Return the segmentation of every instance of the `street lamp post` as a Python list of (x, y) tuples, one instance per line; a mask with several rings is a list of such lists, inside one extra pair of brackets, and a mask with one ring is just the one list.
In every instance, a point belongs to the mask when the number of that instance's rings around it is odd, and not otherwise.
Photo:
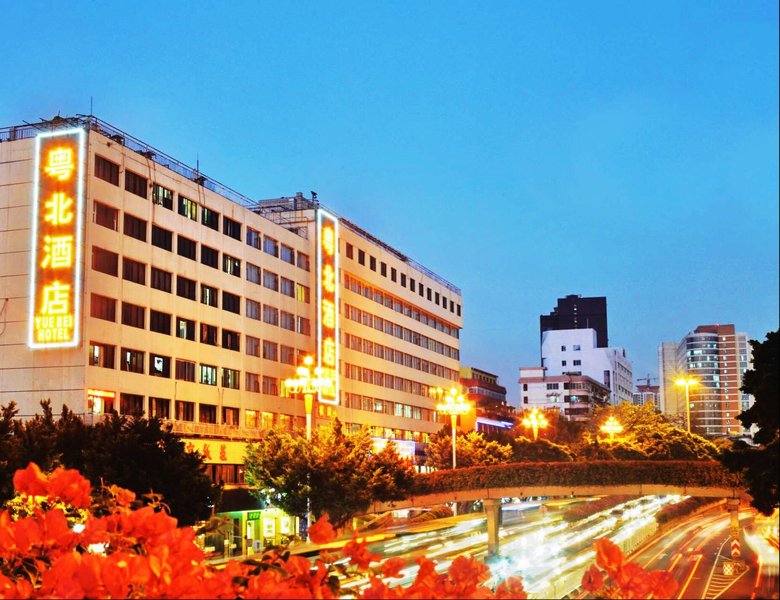
[[(312, 367), (314, 360), (312, 356), (308, 355), (303, 358), (303, 364), (296, 369), (296, 377), (287, 379), (282, 383), (286, 395), (294, 395), (303, 394), (306, 417), (306, 439), (310, 442), (312, 434), (312, 415), (314, 396), (323, 388), (331, 387), (333, 383), (331, 379), (322, 375), (323, 371), (321, 367)], [(307, 535), (311, 520), (310, 500), (307, 496), (307, 512), (306, 517)]]
[(538, 431), (547, 427), (548, 423), (547, 419), (539, 412), (537, 408), (533, 408), (529, 416), (523, 419), (522, 424), (526, 427), (530, 427), (532, 431), (535, 442), (538, 437)]
[(600, 430), (610, 435), (610, 441), (613, 441), (615, 434), (623, 431), (623, 426), (619, 422), (614, 416), (610, 416), (605, 423), (605, 424), (600, 427)]
[(456, 469), (456, 436), (457, 416), (466, 414), (470, 411), (471, 407), (466, 401), (463, 395), (458, 392), (458, 389), (453, 387), (445, 393), (441, 388), (436, 388), (431, 390), (431, 394), (439, 397), (440, 401), (442, 396), (444, 397), (444, 402), (439, 402), (436, 406), (437, 411), (451, 416), (452, 436), (452, 468)]
[(674, 384), (680, 387), (684, 387), (685, 391), (686, 424), (688, 433), (692, 432), (691, 431), (690, 408), (689, 389), (690, 387), (699, 383), (697, 379), (690, 377), (679, 377)]

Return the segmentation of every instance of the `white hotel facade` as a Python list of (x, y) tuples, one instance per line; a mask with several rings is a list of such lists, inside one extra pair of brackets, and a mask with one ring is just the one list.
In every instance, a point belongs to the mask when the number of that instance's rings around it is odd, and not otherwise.
[(335, 372), (335, 385), (314, 406), (314, 425), (336, 415), (350, 430), (369, 425), (374, 436), (420, 443), (443, 426), (428, 390), (458, 383), (462, 303), (461, 290), (367, 232), (303, 195), (264, 201), (252, 201), (94, 117), (80, 116), (0, 129), (0, 404), (16, 403), (23, 417), (40, 411), (39, 401), (50, 398), (56, 415), (64, 405), (91, 420), (112, 409), (164, 418), (206, 457), (215, 479), (239, 484), (244, 443), (271, 426), (302, 427), (305, 421), (304, 399), (284, 397), (281, 387), (305, 353), (313, 355), (318, 364)]

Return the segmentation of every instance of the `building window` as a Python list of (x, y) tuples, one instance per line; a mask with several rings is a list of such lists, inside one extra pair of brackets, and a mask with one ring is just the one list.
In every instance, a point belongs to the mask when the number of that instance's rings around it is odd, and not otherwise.
[(123, 233), (128, 236), (139, 240), (146, 243), (147, 229), (147, 221), (136, 217), (125, 212), (124, 216)]
[(144, 352), (132, 349), (122, 348), (121, 351), (121, 370), (124, 371), (144, 374)]
[(96, 342), (90, 342), (89, 347), (89, 365), (112, 369), (115, 369), (115, 346)]
[(261, 268), (253, 264), (246, 262), (246, 279), (251, 282), (258, 284), (262, 283), (261, 282)]
[(260, 357), (260, 340), (255, 337), (247, 335), (246, 338), (246, 354), (253, 356)]
[(222, 306), (223, 310), (237, 314), (240, 314), (240, 296), (238, 296), (223, 290), (222, 293)]
[(142, 285), (145, 285), (145, 272), (146, 264), (124, 257), (123, 256), (123, 279)]
[(301, 252), (297, 252), (296, 257), (296, 263), (299, 268), (306, 271), (310, 271), (310, 265), (309, 256), (306, 254)]
[(275, 326), (279, 324), (279, 311), (276, 307), (269, 305), (263, 305), (263, 321), (271, 325), (275, 325)]
[(523, 391), (528, 391), (528, 385), (529, 384), (525, 383), (523, 385)]
[(265, 236), (263, 240), (263, 251), (275, 257), (279, 257), (279, 246), (278, 241), (271, 237)]
[(137, 174), (130, 171), (125, 171), (125, 190), (146, 199), (148, 196), (148, 183), (147, 179)]
[(181, 317), (177, 317), (176, 324), (176, 337), (192, 341), (195, 341), (195, 321), (187, 319)]
[(149, 409), (150, 417), (162, 419), (170, 419), (170, 399), (163, 398), (149, 397)]
[(150, 353), (149, 375), (160, 377), (169, 378), (171, 374), (170, 370), (171, 358), (169, 357)]
[(559, 384), (557, 383), (550, 383), (546, 384), (546, 389), (549, 390), (558, 390), (559, 388)]
[(306, 335), (311, 335), (311, 329), (310, 320), (300, 316), (296, 316), (296, 332)]
[(196, 282), (177, 274), (177, 295), (192, 300), (196, 300)]
[(116, 277), (118, 274), (118, 254), (98, 247), (93, 246), (92, 251), (92, 269)]
[(166, 188), (156, 183), (153, 183), (152, 192), (153, 190), (153, 204), (160, 205), (169, 210), (173, 210), (173, 194), (172, 190)]
[(267, 360), (278, 361), (278, 344), (274, 342), (266, 340), (263, 340), (263, 359)]
[(214, 307), (218, 307), (218, 291), (216, 288), (203, 284), (200, 285), (201, 293), (201, 297), (200, 299), (201, 303)]
[(284, 364), (293, 365), (295, 364), (295, 349), (291, 347), (283, 345), (280, 345), (280, 356), (279, 361)]
[(136, 305), (126, 302), (122, 302), (122, 324), (143, 329), (145, 326), (145, 307)]
[(172, 232), (152, 224), (152, 234), (151, 241), (152, 245), (168, 251), (172, 251), (172, 242), (173, 236)]
[(278, 379), (273, 377), (267, 376), (263, 376), (262, 381), (262, 393), (271, 395), (278, 396), (279, 392)]
[(233, 331), (222, 328), (222, 346), (223, 348), (235, 351), (240, 351), (240, 333)]
[(201, 223), (206, 226), (216, 231), (219, 231), (219, 213), (205, 207), (202, 207), (201, 214)]
[(295, 263), (295, 253), (294, 249), (281, 243), (280, 258), (281, 260), (292, 265), (296, 264)]
[(573, 345), (573, 351), (581, 351), (581, 346), (579, 345)]
[(217, 407), (213, 405), (201, 403), (199, 405), (199, 422), (204, 423), (216, 424), (217, 420)]
[(239, 426), (239, 408), (229, 407), (222, 407), (222, 423), (226, 425), (233, 426)]
[(380, 274), (385, 277), (387, 276), (387, 265), (385, 262), (381, 262), (380, 265)]
[(155, 267), (151, 267), (151, 287), (171, 294), (172, 284), (172, 273), (159, 269)]
[(566, 351), (566, 346), (564, 345), (561, 346), (561, 351)]
[(581, 366), (581, 360), (574, 360), (573, 363), (574, 366)]
[(280, 282), (280, 293), (289, 297), (295, 297), (295, 282), (284, 277), (281, 277)]
[(200, 342), (206, 344), (217, 346), (217, 327), (215, 326), (204, 323), (200, 323)]
[(267, 270), (263, 270), (263, 286), (274, 291), (278, 291), (278, 275), (272, 272)]
[(188, 258), (192, 260), (196, 260), (196, 253), (197, 243), (193, 240), (187, 238), (177, 234), (177, 253), (181, 256)]
[(246, 243), (251, 246), (259, 250), (261, 249), (262, 241), (262, 237), (259, 232), (247, 227), (247, 236)]
[(401, 274), (401, 285), (404, 287), (406, 287), (406, 281), (407, 277), (405, 274)]
[(561, 366), (567, 366), (567, 362), (568, 361), (565, 360), (561, 361)]
[(150, 309), (150, 329), (151, 331), (167, 335), (171, 335), (171, 319), (172, 315), (152, 309)]
[(391, 281), (396, 282), (397, 275), (397, 271), (395, 268), (391, 268)]
[(241, 260), (226, 254), (223, 254), (223, 271), (231, 275), (238, 277), (240, 277), (241, 264)]
[(260, 304), (257, 302), (246, 297), (245, 302), (245, 316), (252, 319), (260, 320)]
[(410, 291), (415, 292), (416, 290), (416, 283), (415, 279), (411, 278), (409, 280), (409, 287)]
[(177, 400), (175, 404), (176, 414), (175, 416), (176, 420), (194, 422), (194, 417), (195, 403), (187, 401)]
[(365, 251), (361, 249), (358, 249), (358, 263), (361, 265), (365, 266)]
[(119, 165), (108, 160), (98, 155), (95, 155), (95, 176), (114, 185), (119, 186)]
[(118, 223), (118, 210), (100, 202), (94, 200), (93, 205), (93, 222), (97, 224), (112, 230), (117, 231)]
[(306, 303), (310, 303), (310, 289), (309, 287), (299, 283), (296, 283), (296, 287), (295, 296), (297, 300)]
[(139, 416), (144, 414), (144, 396), (136, 394), (120, 393), (120, 413), (124, 415), (134, 415)]
[(372, 256), (369, 256), (369, 267), (372, 271), (376, 271), (376, 258)]
[(178, 201), (178, 213), (192, 220), (197, 221), (197, 203), (179, 194)]
[(228, 236), (232, 238), (241, 241), (241, 224), (225, 216), (223, 216), (223, 233)]
[(245, 412), (245, 426), (248, 428), (257, 428), (259, 424), (259, 416), (257, 411), (253, 410), (248, 410), (248, 408)]
[(346, 243), (345, 248), (346, 257), (350, 259), (353, 259), (353, 248), (352, 244), (348, 243)]
[(219, 262), (219, 251), (205, 245), (201, 244), (201, 263), (210, 267), (214, 268), (218, 268)]
[(90, 315), (93, 317), (113, 322), (116, 322), (116, 299), (110, 298), (93, 293), (91, 294), (90, 311)]
[(222, 387), (230, 389), (240, 389), (240, 371), (235, 369), (227, 368), (222, 368)]
[(202, 384), (213, 385), (217, 385), (217, 367), (209, 365), (201, 364), (200, 367), (200, 377), (199, 382)]
[(427, 288), (426, 293), (427, 300), (430, 301), (432, 300), (432, 290), (429, 286), (429, 288)]
[(246, 372), (245, 375), (245, 387), (246, 391), (259, 393), (260, 391), (259, 375), (254, 373)]
[(195, 362), (177, 359), (175, 363), (175, 376), (177, 380), (181, 380), (191, 382), (195, 382)]
[(280, 311), (280, 322), (279, 324), (281, 328), (291, 331), (295, 331), (295, 316), (291, 313), (284, 311)]

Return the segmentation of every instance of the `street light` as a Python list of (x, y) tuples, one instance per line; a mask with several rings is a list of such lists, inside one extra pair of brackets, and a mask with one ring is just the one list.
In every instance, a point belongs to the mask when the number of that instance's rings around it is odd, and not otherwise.
[(610, 416), (605, 423), (605, 424), (600, 427), (600, 430), (610, 435), (610, 441), (613, 441), (615, 434), (623, 431), (623, 426), (619, 422), (614, 416)]
[(444, 396), (444, 402), (439, 402), (436, 406), (437, 411), (451, 416), (452, 436), (452, 468), (456, 469), (456, 434), (457, 416), (466, 414), (471, 410), (471, 406), (467, 403), (463, 395), (459, 393), (458, 389), (454, 387), (446, 392), (441, 388), (432, 388), (430, 391), (431, 395), (440, 399)]
[(675, 381), (675, 385), (685, 388), (685, 396), (686, 418), (687, 430), (689, 434), (691, 431), (690, 410), (689, 389), (690, 387), (699, 383), (697, 379), (690, 377), (680, 377)]
[(283, 383), (286, 394), (291, 395), (303, 394), (306, 414), (306, 439), (311, 441), (311, 430), (312, 412), (314, 395), (318, 393), (322, 388), (332, 387), (333, 383), (331, 379), (322, 375), (323, 371), (322, 367), (317, 366), (312, 369), (312, 365), (314, 361), (312, 357), (307, 355), (303, 359), (303, 364), (296, 369), (297, 378), (288, 378)]
[(534, 440), (535, 442), (538, 437), (538, 431), (547, 427), (548, 423), (547, 419), (539, 412), (537, 408), (533, 408), (529, 416), (523, 419), (522, 424), (526, 427), (532, 428)]

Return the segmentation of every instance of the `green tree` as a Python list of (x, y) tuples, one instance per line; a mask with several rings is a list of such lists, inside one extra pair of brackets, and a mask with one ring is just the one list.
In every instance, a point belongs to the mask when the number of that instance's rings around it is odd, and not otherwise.
[(265, 502), (279, 507), (290, 514), (304, 517), (309, 499), (311, 511), (316, 518), (326, 513), (334, 525), (341, 528), (356, 514), (367, 510), (373, 501), (386, 501), (402, 499), (410, 492), (414, 476), (413, 468), (399, 457), (394, 444), (388, 443), (382, 451), (375, 453), (369, 431), (365, 428), (354, 434), (345, 434), (337, 418), (331, 425), (313, 430), (311, 442), (302, 436), (273, 428), (259, 442), (248, 444), (245, 461), (245, 474), (247, 482), (255, 488), (255, 495)]
[(519, 462), (570, 462), (574, 460), (575, 456), (573, 452), (566, 446), (554, 443), (546, 439), (539, 438), (535, 441), (521, 436), (512, 441), (512, 460)]
[[(512, 452), (511, 446), (494, 440), (487, 440), (480, 432), (472, 431), (465, 434), (456, 435), (456, 464), (458, 468), (496, 464), (511, 462)], [(450, 428), (446, 427), (432, 435), (426, 449), (426, 464), (439, 469), (452, 469), (452, 440)]]
[(753, 369), (747, 371), (743, 378), (742, 392), (753, 395), (755, 400), (753, 405), (738, 416), (744, 427), (758, 426), (753, 438), (758, 447), (739, 447), (735, 444), (734, 449), (723, 452), (719, 459), (732, 471), (741, 472), (747, 481), (752, 500), (751, 504), (764, 514), (769, 515), (780, 505), (777, 474), (780, 467), (780, 443), (778, 406), (780, 397), (778, 346), (780, 339), (777, 330), (766, 334), (765, 342), (750, 340), (753, 351)]

